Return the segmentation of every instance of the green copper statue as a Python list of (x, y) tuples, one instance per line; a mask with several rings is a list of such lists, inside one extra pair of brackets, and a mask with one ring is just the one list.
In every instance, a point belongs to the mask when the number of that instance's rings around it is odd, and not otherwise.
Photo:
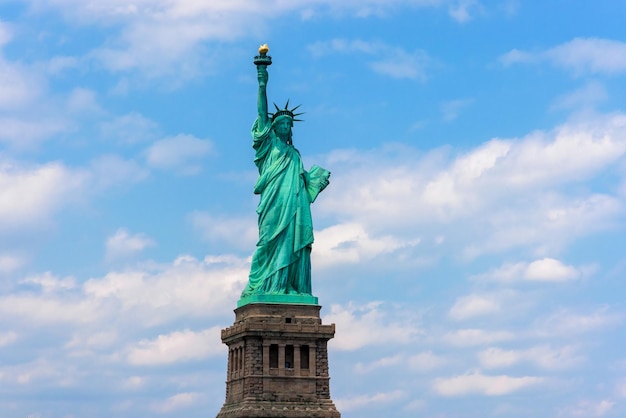
[(259, 56), (255, 57), (259, 85), (258, 96), (258, 116), (252, 127), (253, 147), (255, 151), (254, 162), (260, 173), (253, 192), (261, 195), (257, 211), (258, 215), (259, 239), (252, 261), (248, 284), (242, 293), (239, 306), (254, 301), (293, 302), (316, 303), (317, 298), (312, 297), (310, 256), (313, 239), (313, 230), (310, 205), (328, 184), (330, 172), (314, 165), (308, 172), (304, 169), (300, 154), (292, 143), (292, 126), (298, 115), (293, 112), (298, 108), (288, 109), (289, 101), (283, 110), (276, 106), (276, 112), (269, 115), (266, 89), (268, 78), (267, 66), (271, 65), (271, 57), (267, 56), (268, 47), (264, 44), (259, 50)]

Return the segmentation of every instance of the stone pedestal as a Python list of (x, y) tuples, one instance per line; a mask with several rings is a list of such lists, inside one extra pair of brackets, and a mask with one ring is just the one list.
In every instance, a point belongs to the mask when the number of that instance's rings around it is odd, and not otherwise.
[(334, 324), (322, 326), (319, 314), (321, 306), (313, 305), (252, 303), (237, 308), (235, 323), (221, 332), (221, 339), (229, 348), (226, 388), (226, 401), (216, 418), (293, 417), (341, 418), (330, 397), (327, 343), (334, 335), (335, 329)]

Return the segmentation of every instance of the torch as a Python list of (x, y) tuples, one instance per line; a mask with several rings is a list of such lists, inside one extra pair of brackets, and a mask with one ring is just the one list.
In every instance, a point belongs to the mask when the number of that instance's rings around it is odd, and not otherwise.
[(261, 67), (266, 68), (266, 67), (271, 65), (272, 63), (271, 56), (267, 55), (269, 48), (267, 44), (265, 44), (260, 46), (258, 51), (259, 55), (254, 57), (254, 64), (258, 67), (256, 68)]

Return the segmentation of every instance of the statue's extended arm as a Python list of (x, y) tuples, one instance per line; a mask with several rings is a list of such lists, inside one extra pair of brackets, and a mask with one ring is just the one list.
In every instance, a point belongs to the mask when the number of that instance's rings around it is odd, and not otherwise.
[(258, 119), (259, 123), (258, 128), (261, 130), (265, 129), (269, 123), (268, 112), (268, 107), (266, 89), (267, 84), (268, 80), (268, 76), (267, 67), (263, 65), (259, 65), (257, 68), (259, 86), (258, 95), (257, 105), (258, 111)]

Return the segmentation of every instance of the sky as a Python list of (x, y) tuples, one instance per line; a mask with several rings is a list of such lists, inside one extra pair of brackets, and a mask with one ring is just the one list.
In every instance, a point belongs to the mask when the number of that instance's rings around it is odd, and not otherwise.
[(227, 352), (219, 331), (233, 323), (235, 305), (246, 282), (257, 237), (254, 154), (249, 130), (256, 116), (257, 79), (253, 59), (260, 44), (268, 42), (273, 63), (269, 70), (269, 102), (301, 104), (302, 119), (294, 128), (294, 141), (307, 167), (317, 164), (332, 171), (331, 184), (314, 202), (313, 291), (322, 306), (323, 323), (336, 323), (336, 336), (329, 344), (331, 395), (344, 418), (626, 417), (626, 113), (626, 3), (622, 1), (547, 0), (265, 0), (0, 0), (0, 416), (9, 418), (148, 417), (215, 417), (224, 402)]

